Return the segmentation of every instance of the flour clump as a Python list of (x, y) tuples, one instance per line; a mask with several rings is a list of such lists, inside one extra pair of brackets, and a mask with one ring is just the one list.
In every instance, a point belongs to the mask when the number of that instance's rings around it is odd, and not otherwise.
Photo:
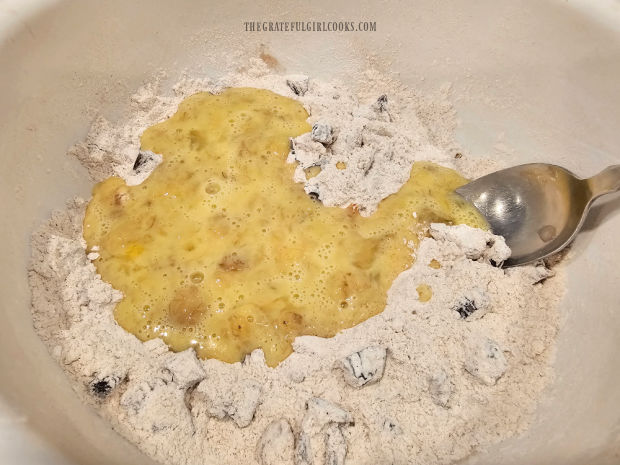
[(293, 465), (294, 461), (294, 436), (290, 425), (286, 419), (276, 420), (269, 424), (263, 433), (257, 445), (256, 457), (260, 465)]
[(345, 357), (340, 363), (345, 381), (350, 385), (354, 387), (360, 387), (378, 382), (383, 375), (387, 354), (385, 347), (375, 346), (371, 346)]

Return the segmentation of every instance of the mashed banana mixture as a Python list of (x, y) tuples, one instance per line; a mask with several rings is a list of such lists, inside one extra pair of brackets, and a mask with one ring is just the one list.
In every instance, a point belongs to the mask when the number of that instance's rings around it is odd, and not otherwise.
[(541, 393), (549, 381), (563, 282), (561, 267), (542, 263), (505, 270), (500, 265), (510, 252), (502, 238), (489, 233), (476, 211), (451, 193), (455, 187), (494, 168), (491, 161), (470, 156), (453, 142), (454, 112), (443, 90), (423, 97), (390, 76), (370, 70), (343, 83), (273, 73), (274, 58), (246, 57), (243, 68), (217, 80), (182, 79), (169, 95), (150, 83), (132, 96), (127, 117), (115, 124), (98, 117), (85, 141), (71, 149), (96, 183), (91, 200), (75, 199), (34, 233), (30, 275), (35, 329), (72, 381), (79, 396), (149, 456), (169, 465), (303, 465), (450, 464), (526, 429)]
[(305, 193), (302, 186), (293, 181), (294, 165), (285, 163), (292, 138), (311, 131), (307, 112), (299, 102), (263, 89), (229, 88), (219, 94), (199, 93), (185, 99), (173, 117), (146, 130), (141, 137), (141, 149), (164, 156), (163, 161), (140, 186), (128, 186), (120, 177), (112, 177), (96, 186), (84, 220), (84, 235), (89, 249), (97, 248), (99, 257), (93, 262), (104, 280), (125, 294), (114, 313), (120, 325), (143, 340), (162, 338), (175, 352), (193, 347), (200, 358), (215, 358), (229, 363), (240, 362), (255, 349), (262, 349), (268, 366), (275, 366), (292, 352), (292, 343), (298, 335), (330, 337), (383, 311), (391, 282), (412, 263), (413, 246), (432, 220), (485, 228), (481, 215), (452, 191), (466, 181), (454, 171), (429, 163), (414, 163), (408, 182), (396, 193), (384, 200), (371, 217), (361, 217), (353, 206), (346, 208), (326, 207)]

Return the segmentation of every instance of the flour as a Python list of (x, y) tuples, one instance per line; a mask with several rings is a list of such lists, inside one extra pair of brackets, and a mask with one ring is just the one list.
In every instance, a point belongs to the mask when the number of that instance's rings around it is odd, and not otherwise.
[[(76, 392), (112, 424), (114, 428), (148, 454), (166, 464), (356, 464), (447, 464), (524, 430), (538, 398), (552, 374), (550, 366), (558, 323), (558, 305), (564, 282), (543, 264), (504, 270), (496, 267), (509, 253), (502, 239), (472, 228), (434, 225), (415, 253), (416, 262), (393, 282), (384, 312), (330, 339), (306, 336), (295, 339), (295, 352), (276, 368), (267, 368), (261, 351), (252, 352), (243, 363), (228, 364), (214, 360), (198, 361), (192, 350), (173, 354), (159, 338), (143, 343), (116, 324), (112, 311), (122, 295), (101, 280), (90, 260), (97, 257), (97, 249), (86, 250), (81, 227), (86, 201), (74, 200), (33, 235), (33, 258), (30, 272), (34, 326), (53, 356), (75, 382)], [(426, 99), (388, 77), (371, 70), (351, 83), (327, 83), (301, 76), (271, 76), (269, 66), (258, 58), (250, 58), (245, 68), (217, 81), (184, 79), (165, 96), (156, 83), (144, 86), (132, 97), (126, 121), (115, 125), (98, 117), (85, 141), (69, 151), (87, 167), (94, 181), (115, 174), (138, 185), (161, 160), (158, 155), (140, 151), (139, 136), (145, 128), (172, 115), (181, 99), (199, 90), (216, 92), (227, 86), (257, 86), (299, 99), (309, 111), (313, 132), (292, 140), (288, 161), (298, 163), (294, 178), (326, 205), (343, 206), (355, 204), (362, 215), (370, 215), (382, 198), (397, 191), (407, 179), (413, 160), (427, 160), (457, 169), (469, 176), (482, 174), (479, 162), (462, 155), (452, 139), (455, 122), (446, 87)], [(432, 290), (432, 299), (422, 303), (417, 290), (422, 283)], [(320, 175), (307, 180), (303, 169), (320, 165)]]

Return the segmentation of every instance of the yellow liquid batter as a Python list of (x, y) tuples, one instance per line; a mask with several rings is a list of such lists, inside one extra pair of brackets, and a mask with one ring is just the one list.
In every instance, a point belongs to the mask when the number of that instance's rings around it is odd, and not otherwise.
[(467, 181), (454, 171), (427, 163), (415, 163), (409, 180), (398, 193), (386, 198), (370, 218), (360, 217), (355, 208), (327, 208), (304, 193), (303, 186), (292, 181), (294, 166), (285, 162), (289, 149), (289, 139), (311, 130), (301, 103), (265, 90), (235, 87), (217, 95), (202, 92), (183, 100), (175, 116), (146, 130), (141, 139), (142, 148), (163, 155), (163, 161), (141, 185), (128, 187), (121, 178), (112, 177), (96, 185), (84, 219), (84, 236), (89, 247), (99, 246), (100, 257), (94, 262), (102, 278), (125, 295), (115, 309), (115, 318), (121, 326), (142, 340), (160, 337), (176, 352), (193, 347), (200, 358), (215, 358), (227, 362), (238, 362), (254, 349), (263, 348), (268, 366), (275, 366), (292, 352), (292, 341), (299, 335), (330, 337), (384, 310), (387, 291), (395, 277), (412, 264), (410, 243), (416, 245), (428, 222), (438, 221), (486, 227), (478, 211), (451, 192)]

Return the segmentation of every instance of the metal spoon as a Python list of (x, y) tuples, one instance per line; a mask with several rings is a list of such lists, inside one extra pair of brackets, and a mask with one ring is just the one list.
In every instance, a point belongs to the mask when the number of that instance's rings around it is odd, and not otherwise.
[(561, 250), (572, 241), (582, 226), (588, 211), (593, 201), (600, 196), (620, 190), (620, 165), (611, 166), (595, 176), (587, 179), (580, 179), (569, 171), (556, 165), (534, 163), (517, 166), (492, 173), (471, 182), (457, 189), (456, 192), (475, 205), (487, 220), (493, 233), (504, 237), (512, 252), (511, 257), (503, 264), (508, 267), (526, 264), (548, 256)]

